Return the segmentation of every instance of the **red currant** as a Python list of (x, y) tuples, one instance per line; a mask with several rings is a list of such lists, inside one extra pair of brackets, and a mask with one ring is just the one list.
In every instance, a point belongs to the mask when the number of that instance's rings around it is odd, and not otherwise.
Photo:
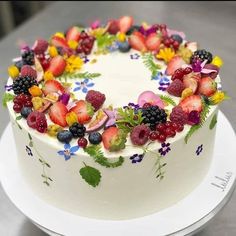
[(182, 124), (178, 124), (179, 126), (176, 131), (179, 132), (183, 131), (184, 127)]
[(184, 69), (184, 73), (185, 75), (191, 73), (192, 72), (192, 68), (191, 67), (187, 67)]
[(167, 128), (171, 128), (172, 124), (172, 122), (171, 121), (167, 121), (165, 124), (166, 129)]
[(167, 27), (167, 25), (165, 24), (160, 24), (160, 29), (166, 29)]
[(149, 139), (153, 141), (157, 140), (158, 136), (160, 135), (159, 132), (154, 131), (149, 134)]
[(33, 105), (31, 101), (26, 101), (24, 104), (25, 107), (33, 107)]
[(170, 132), (169, 137), (174, 137), (176, 134), (177, 133), (173, 130), (171, 130), (171, 134)]
[(168, 127), (169, 128), (166, 128), (164, 132), (167, 137), (171, 137), (170, 136), (172, 133), (172, 128)]
[(172, 128), (176, 131), (179, 127), (179, 124), (175, 122), (172, 122), (172, 126), (171, 124)]
[(174, 43), (174, 39), (172, 38), (170, 38), (170, 43), (173, 44)]
[(151, 106), (151, 104), (149, 103), (143, 103), (145, 104), (141, 107), (146, 108), (147, 108)]
[(156, 130), (162, 133), (162, 131), (163, 133), (166, 128), (165, 124), (160, 123), (160, 125), (159, 123), (156, 127)]
[(80, 39), (83, 40), (87, 38), (88, 36), (88, 34), (86, 32), (82, 31), (80, 35)]
[(173, 45), (173, 46), (176, 51), (179, 47), (179, 42), (178, 41), (174, 41), (172, 45)]
[(170, 39), (168, 38), (164, 40), (164, 44), (166, 47), (170, 47), (171, 45)]
[(157, 139), (160, 143), (162, 143), (166, 141), (166, 136), (164, 134), (160, 134)]
[(87, 146), (88, 142), (86, 138), (83, 137), (79, 139), (78, 140), (77, 142), (79, 147), (84, 148)]
[(22, 105), (17, 103), (16, 102), (13, 106), (13, 110), (17, 113), (21, 113), (20, 112), (22, 108)]

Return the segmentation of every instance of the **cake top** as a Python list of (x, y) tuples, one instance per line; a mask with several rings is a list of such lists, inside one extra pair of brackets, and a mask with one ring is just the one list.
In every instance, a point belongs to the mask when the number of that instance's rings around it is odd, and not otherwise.
[(53, 34), (49, 40), (37, 39), (32, 47), (21, 45), (21, 56), (13, 60), (14, 64), (8, 68), (9, 78), (3, 100), (18, 123), (31, 133), (49, 142), (57, 144), (63, 143), (66, 145), (72, 142), (81, 147), (81, 151), (89, 154), (93, 151), (102, 150), (108, 154), (121, 152), (129, 148), (134, 149), (138, 147), (142, 150), (147, 146), (152, 145), (157, 146), (177, 138), (184, 132), (186, 144), (192, 134), (200, 128), (213, 108), (227, 97), (221, 89), (218, 73), (223, 62), (220, 57), (214, 56), (205, 49), (199, 49), (197, 42), (186, 41), (184, 33), (170, 29), (164, 24), (147, 24), (135, 25), (131, 16), (124, 16), (119, 19), (113, 19), (103, 24), (98, 21), (93, 22), (90, 27), (84, 28), (73, 26), (64, 33), (60, 32)]

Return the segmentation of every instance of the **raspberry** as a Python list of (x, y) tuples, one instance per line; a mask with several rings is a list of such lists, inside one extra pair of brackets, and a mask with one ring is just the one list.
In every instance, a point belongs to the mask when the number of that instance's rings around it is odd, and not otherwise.
[(180, 106), (177, 106), (173, 108), (171, 113), (170, 116), (170, 120), (173, 122), (179, 123), (183, 125), (187, 123), (188, 121), (188, 116), (183, 110)]
[(130, 137), (133, 144), (136, 145), (140, 146), (145, 144), (148, 141), (149, 135), (151, 131), (149, 127), (143, 124), (141, 125), (139, 125), (133, 128), (133, 130), (131, 132)]
[(178, 79), (176, 79), (168, 86), (167, 91), (168, 93), (174, 96), (181, 97), (182, 91), (185, 89), (184, 85), (182, 81)]
[(23, 67), (21, 69), (21, 76), (23, 77), (28, 76), (34, 79), (38, 78), (37, 77), (37, 73), (31, 66), (27, 65), (23, 65)]
[(45, 115), (42, 113), (40, 113), (44, 115), (44, 116), (41, 117), (37, 119), (36, 124), (36, 130), (41, 133), (45, 133), (47, 130), (47, 121)]
[(27, 122), (28, 126), (34, 129), (38, 129), (36, 130), (42, 133), (46, 132), (47, 128), (47, 123), (45, 114), (42, 113), (37, 111), (33, 111), (35, 112), (30, 113), (27, 118)]
[(88, 90), (87, 96), (86, 94), (85, 100), (90, 103), (91, 103), (91, 104), (95, 109), (96, 112), (103, 104), (106, 98), (104, 94), (100, 93), (99, 91), (91, 90), (89, 92)]
[(34, 53), (38, 55), (38, 54), (42, 54), (47, 50), (48, 46), (48, 42), (46, 40), (42, 39), (38, 39), (38, 41), (37, 39), (33, 47)]

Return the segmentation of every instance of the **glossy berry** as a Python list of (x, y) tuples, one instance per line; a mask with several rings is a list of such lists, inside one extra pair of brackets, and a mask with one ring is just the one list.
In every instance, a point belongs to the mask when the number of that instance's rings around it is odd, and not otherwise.
[(19, 112), (21, 112), (21, 116), (25, 118), (29, 117), (28, 116), (32, 111), (33, 110), (29, 107), (22, 107), (21, 111)]
[(33, 111), (35, 112), (31, 112), (27, 117), (27, 122), (28, 126), (42, 133), (46, 132), (47, 128), (47, 122), (45, 114), (37, 111)]
[(127, 42), (129, 41), (125, 41), (123, 42), (119, 42), (118, 47), (119, 51), (124, 53), (130, 51), (131, 47), (129, 43)]
[(22, 105), (16, 103), (16, 104), (13, 105), (13, 109), (16, 113), (20, 113), (21, 109), (22, 109)]
[(191, 67), (186, 67), (184, 70), (184, 75), (191, 73), (193, 71)]
[(14, 105), (13, 106), (13, 110), (18, 113), (20, 113), (23, 106), (24, 107), (32, 107), (33, 105), (31, 101), (31, 97), (30, 95), (20, 94), (16, 96), (13, 101)]
[(175, 71), (171, 78), (173, 80), (177, 79), (182, 80), (183, 76), (185, 75), (184, 70), (185, 69), (180, 68), (176, 70)]
[(15, 61), (15, 65), (19, 70), (20, 71), (24, 64), (25, 63), (21, 60), (16, 62)]
[(72, 134), (74, 138), (80, 138), (84, 137), (86, 129), (84, 125), (82, 124), (80, 124), (76, 122), (77, 123), (74, 123), (71, 127), (70, 125), (69, 130)]
[(171, 128), (172, 126), (172, 122), (168, 121), (165, 123), (165, 127), (167, 128)]
[(166, 128), (165, 124), (161, 124), (163, 123), (159, 124), (156, 126), (156, 130), (162, 133), (162, 131), (163, 133)]
[(179, 124), (175, 122), (173, 122), (172, 121), (171, 126), (173, 129), (173, 130), (177, 131), (178, 127), (179, 129)]
[(152, 141), (154, 141), (158, 139), (158, 137), (159, 133), (155, 131), (151, 132), (149, 135), (149, 139)]
[(23, 63), (29, 65), (34, 65), (34, 54), (33, 50), (26, 50), (28, 51), (23, 51), (21, 55)]
[(174, 41), (172, 45), (175, 50), (177, 50), (179, 47), (179, 42), (178, 41)]
[(89, 90), (86, 95), (85, 100), (88, 102), (94, 107), (95, 111), (96, 111), (102, 106), (106, 99), (106, 96), (102, 93), (98, 91), (94, 90)]
[(87, 146), (88, 142), (86, 138), (82, 137), (83, 138), (79, 138), (77, 144), (78, 142), (78, 146), (82, 148), (85, 148)]
[(194, 52), (194, 53), (190, 59), (190, 61), (192, 64), (194, 60), (199, 59), (200, 59), (201, 63), (202, 62), (206, 60), (207, 60), (207, 63), (211, 63), (211, 62), (213, 58), (212, 54), (204, 49), (200, 50), (198, 50)]
[(170, 136), (172, 133), (172, 128), (169, 127), (165, 129), (164, 133), (167, 137), (171, 137)]
[(90, 143), (93, 144), (97, 145), (98, 144), (102, 141), (102, 135), (98, 132), (94, 132), (90, 133), (88, 138)]
[(160, 143), (162, 143), (166, 141), (166, 135), (162, 134), (160, 134), (157, 139)]
[(173, 34), (172, 36), (171, 34), (171, 38), (175, 41), (177, 41), (180, 45), (183, 41), (183, 38), (179, 35), (177, 34)]
[(57, 133), (57, 137), (58, 141), (62, 142), (63, 143), (70, 143), (70, 141), (71, 141), (73, 137), (72, 133), (68, 130), (62, 130), (64, 131), (60, 131)]
[(143, 108), (149, 108), (147, 107), (153, 106), (149, 103), (144, 103)]
[(176, 134), (177, 133), (173, 130), (172, 129), (169, 135), (169, 137), (174, 137)]
[(178, 124), (179, 126), (176, 131), (178, 132), (182, 132), (184, 128), (184, 125), (180, 124)]
[(29, 94), (29, 93), (28, 89), (34, 85), (38, 85), (37, 81), (35, 79), (28, 76), (22, 77), (21, 76), (19, 77), (18, 78), (14, 80), (13, 84), (13, 88), (14, 94), (18, 95), (19, 94)]

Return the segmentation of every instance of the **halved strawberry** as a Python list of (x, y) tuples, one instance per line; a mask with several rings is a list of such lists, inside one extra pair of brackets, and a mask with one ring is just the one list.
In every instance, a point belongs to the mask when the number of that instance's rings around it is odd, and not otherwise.
[(200, 96), (198, 95), (192, 95), (185, 98), (185, 99), (181, 101), (179, 105), (183, 110), (185, 112), (188, 114), (192, 111), (195, 111), (193, 110), (200, 112), (202, 111), (202, 101)]
[(136, 31), (130, 36), (129, 41), (129, 43), (132, 48), (136, 50), (144, 52), (147, 51), (147, 48), (145, 44), (145, 39), (144, 37), (140, 32)]
[(217, 83), (210, 77), (205, 77), (201, 79), (199, 86), (198, 92), (203, 95), (208, 96), (208, 97), (212, 95), (216, 92), (217, 88)]
[(80, 31), (79, 27), (74, 26), (72, 27), (68, 30), (66, 34), (66, 38), (67, 42), (71, 40), (76, 41), (78, 42), (80, 37)]
[(66, 119), (66, 115), (68, 112), (68, 110), (65, 105), (60, 102), (55, 102), (57, 103), (54, 103), (51, 107), (49, 111), (49, 116), (50, 118), (54, 123), (63, 127), (66, 127), (67, 125)]
[(200, 77), (199, 76), (195, 76), (194, 73), (192, 73), (185, 75), (183, 78), (183, 83), (186, 89), (187, 88), (191, 88), (193, 92), (194, 95), (195, 93), (196, 92), (198, 87), (198, 83), (200, 79)]
[(106, 149), (110, 151), (118, 151), (125, 148), (126, 136), (121, 130), (116, 127), (110, 127), (104, 131), (102, 135), (102, 139), (105, 150)]
[(57, 36), (53, 36), (51, 39), (51, 44), (56, 47), (60, 47), (65, 48), (63, 47), (67, 48), (69, 47), (66, 40), (63, 38)]
[(80, 124), (84, 124), (89, 122), (94, 114), (94, 109), (91, 104), (83, 100), (80, 100), (76, 102), (75, 106), (70, 109), (70, 113), (72, 111), (76, 113), (77, 115), (78, 121)]
[(117, 20), (111, 20), (108, 24), (108, 29), (107, 30), (109, 33), (114, 35), (117, 34), (118, 30), (119, 32), (119, 21)]
[(160, 38), (156, 33), (153, 33), (151, 34), (147, 37), (145, 42), (147, 49), (151, 51), (155, 51), (159, 49), (161, 43), (161, 39)]
[(169, 75), (173, 75), (175, 71), (176, 70), (182, 67), (183, 64), (184, 66), (185, 62), (182, 58), (183, 57), (178, 56), (174, 56), (169, 62), (166, 69), (166, 74)]
[(60, 92), (58, 93), (63, 93), (65, 92), (65, 88), (63, 87), (61, 83), (56, 80), (49, 80), (45, 82), (43, 89), (42, 89), (45, 96), (51, 93), (58, 92), (56, 93)]
[(53, 57), (50, 62), (49, 69), (48, 67), (48, 71), (52, 72), (53, 75), (56, 76), (56, 77), (61, 75), (64, 71), (66, 66), (66, 62), (62, 56), (58, 55), (54, 57)]
[(119, 21), (119, 26), (120, 32), (125, 33), (130, 29), (133, 24), (133, 18), (130, 16), (124, 16), (120, 18)]

